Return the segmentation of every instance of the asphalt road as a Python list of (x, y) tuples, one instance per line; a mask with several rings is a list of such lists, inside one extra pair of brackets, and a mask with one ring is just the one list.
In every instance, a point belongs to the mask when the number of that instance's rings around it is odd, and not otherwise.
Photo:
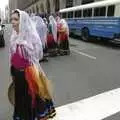
[[(41, 64), (48, 77), (52, 82), (54, 91), (53, 92), (56, 107), (87, 98), (104, 92), (110, 90), (115, 89), (120, 87), (120, 47), (116, 47), (112, 44), (110, 44), (107, 42), (100, 41), (95, 42), (91, 42), (89, 43), (78, 40), (79, 38), (76, 39), (70, 38), (70, 42), (71, 54), (70, 56), (60, 56), (52, 58), (49, 58), (49, 62)], [(5, 29), (5, 33), (6, 47), (0, 49), (0, 120), (11, 120), (13, 109), (9, 103), (7, 96), (7, 90), (10, 83), (11, 83), (9, 71), (9, 58), (8, 51), (10, 35), (11, 31), (10, 32), (10, 27), (7, 26)], [(106, 120), (120, 120), (120, 116), (119, 113), (115, 115), (105, 119)]]

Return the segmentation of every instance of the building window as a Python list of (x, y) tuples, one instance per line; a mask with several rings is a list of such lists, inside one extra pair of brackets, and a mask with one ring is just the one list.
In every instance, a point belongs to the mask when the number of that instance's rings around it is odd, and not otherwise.
[(94, 0), (82, 0), (82, 4), (86, 4), (94, 2)]
[(106, 7), (102, 7), (100, 8), (95, 8), (94, 11), (94, 16), (105, 16), (106, 12)]
[(92, 9), (85, 9), (87, 10), (83, 10), (83, 17), (91, 17), (92, 15)]
[(73, 7), (73, 0), (66, 0), (66, 8)]
[(75, 17), (77, 18), (81, 17), (82, 14), (80, 13), (82, 13), (80, 9), (79, 11), (75, 11)]
[(115, 8), (115, 7), (116, 6), (112, 5), (108, 7), (108, 11), (107, 16), (114, 16)]

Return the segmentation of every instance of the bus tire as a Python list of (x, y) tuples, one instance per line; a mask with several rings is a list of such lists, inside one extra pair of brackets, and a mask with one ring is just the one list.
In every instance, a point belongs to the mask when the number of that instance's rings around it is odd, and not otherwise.
[(87, 40), (88, 42), (90, 37), (88, 28), (83, 28), (81, 32), (81, 36), (82, 40), (87, 42)]

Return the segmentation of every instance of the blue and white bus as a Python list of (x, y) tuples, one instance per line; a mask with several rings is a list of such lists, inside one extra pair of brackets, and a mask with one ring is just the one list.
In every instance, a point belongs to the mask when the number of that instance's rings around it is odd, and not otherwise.
[(66, 19), (68, 23), (70, 30), (70, 32), (81, 36), (84, 41), (88, 41), (90, 37), (90, 36), (94, 36), (104, 38), (108, 38), (111, 40), (115, 40), (119, 42), (120, 40), (120, 0), (103, 0), (105, 1), (96, 2), (84, 5), (77, 6), (69, 8), (61, 9), (59, 12), (61, 13), (62, 17)]

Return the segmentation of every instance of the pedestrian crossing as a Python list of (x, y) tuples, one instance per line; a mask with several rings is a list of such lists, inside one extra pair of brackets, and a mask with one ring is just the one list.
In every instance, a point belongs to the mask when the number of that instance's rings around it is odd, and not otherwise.
[(116, 89), (102, 93), (98, 95), (88, 98), (72, 103), (56, 108), (57, 112), (57, 115), (55, 119), (53, 120), (101, 120), (113, 115), (119, 112), (120, 112), (120, 88), (118, 88)]

